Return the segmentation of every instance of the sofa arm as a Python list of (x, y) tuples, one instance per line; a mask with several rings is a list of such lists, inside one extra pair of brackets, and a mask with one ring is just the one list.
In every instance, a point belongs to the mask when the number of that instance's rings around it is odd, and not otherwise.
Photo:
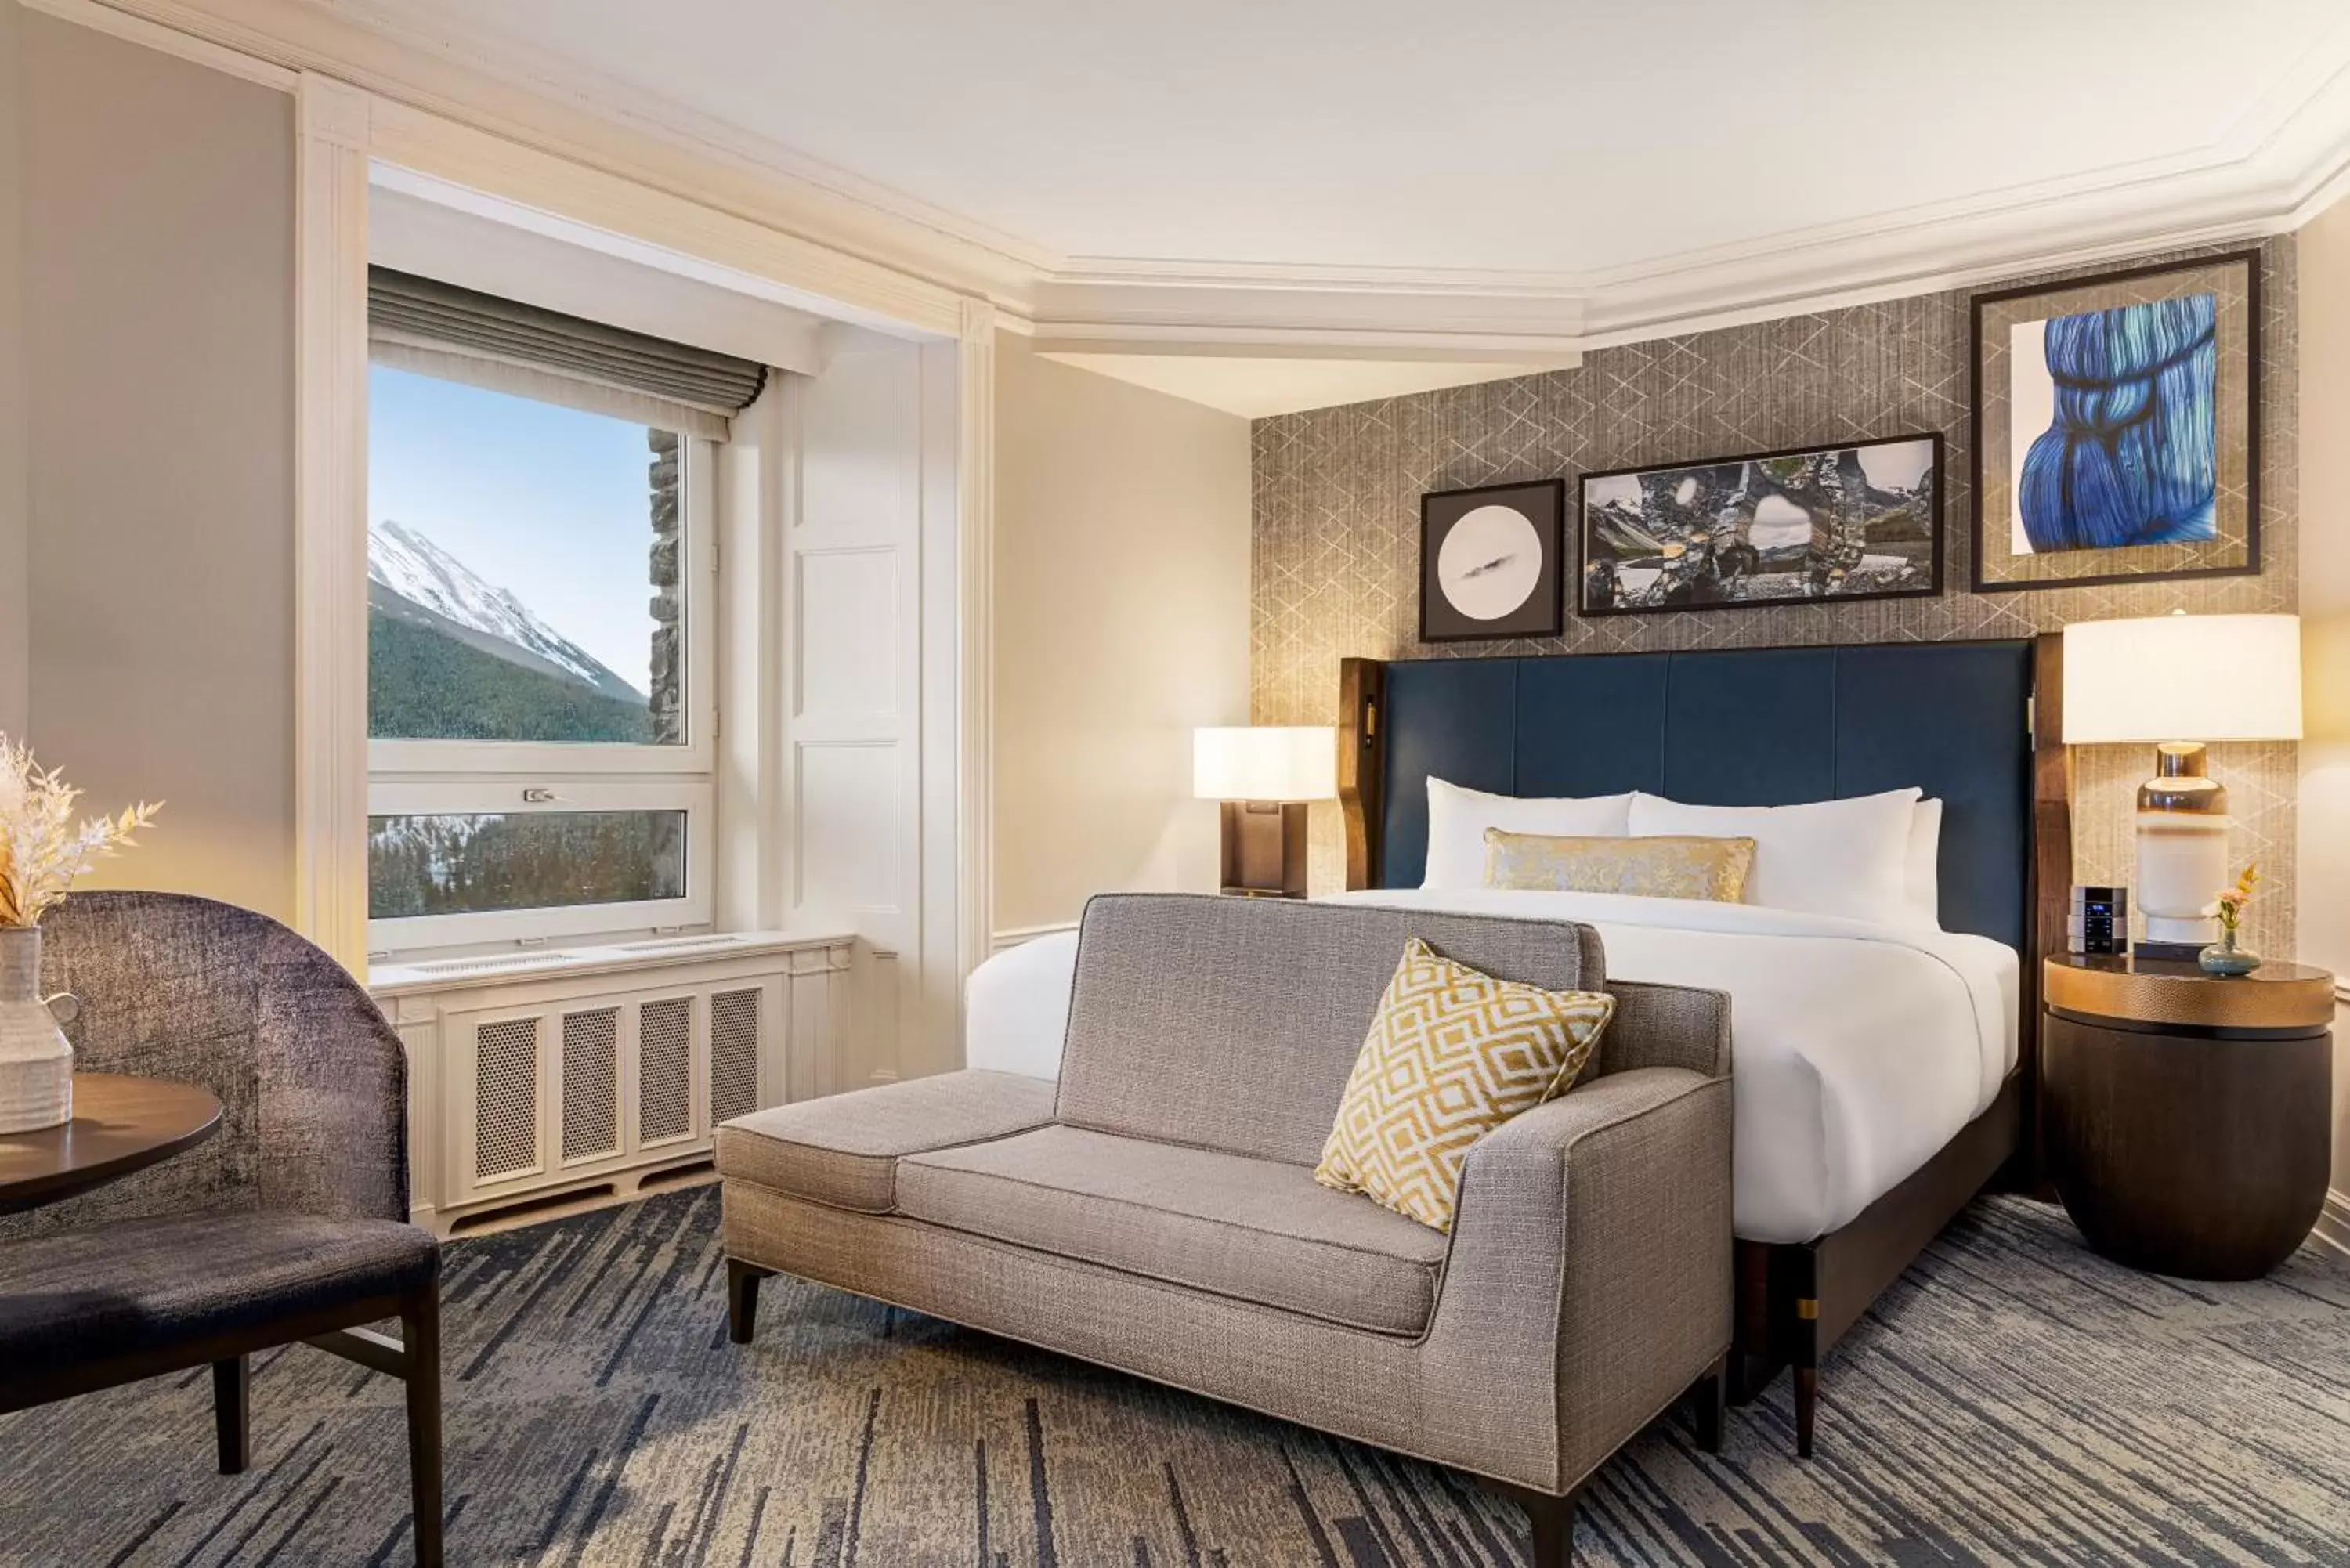
[(1684, 1067), (1711, 1077), (1727, 1075), (1731, 1066), (1731, 996), (1723, 992), (1679, 985), (1610, 980), (1607, 988), (1617, 1000), (1616, 1012), (1601, 1039), (1598, 1059), (1586, 1081), (1627, 1070), (1651, 1067)]
[(1505, 1124), (1475, 1146), (1464, 1168), (1452, 1258), (1440, 1310), (1468, 1307), (1454, 1293), (1516, 1293), (1513, 1311), (1548, 1314), (1553, 1302), (1525, 1299), (1534, 1280), (1555, 1291), (1555, 1366), (1520, 1369), (1556, 1386), (1560, 1490), (1572, 1486), (1708, 1370), (1730, 1345), (1733, 1323), (1731, 1080), (1679, 1067), (1643, 1067), (1607, 1074)]

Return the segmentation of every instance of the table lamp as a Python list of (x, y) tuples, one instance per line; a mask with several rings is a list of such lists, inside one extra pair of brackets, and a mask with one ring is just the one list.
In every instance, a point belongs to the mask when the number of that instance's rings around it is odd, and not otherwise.
[(2145, 918), (2144, 956), (2191, 958), (2217, 934), (2210, 909), (2217, 893), (2232, 881), (2227, 793), (2206, 771), (2207, 741), (2297, 741), (2302, 734), (2299, 618), (2290, 615), (2176, 615), (2070, 625), (2064, 631), (2063, 739), (2069, 744), (2154, 742), (2157, 773), (2136, 795), (2137, 903)]
[(1228, 894), (1300, 898), (1306, 896), (1307, 802), (1336, 798), (1336, 730), (1330, 727), (1225, 727), (1196, 729), (1194, 746), (1194, 796), (1222, 802), (1222, 889)]

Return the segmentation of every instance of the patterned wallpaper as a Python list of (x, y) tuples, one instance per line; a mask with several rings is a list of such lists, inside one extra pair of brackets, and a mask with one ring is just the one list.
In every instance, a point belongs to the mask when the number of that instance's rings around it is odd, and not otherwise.
[[(2251, 577), (1972, 595), (1968, 292), (1925, 296), (1596, 351), (1576, 369), (1263, 420), (1253, 426), (1253, 710), (1257, 723), (1332, 723), (1340, 657), (1440, 657), (2014, 637), (2087, 620), (2168, 612), (2287, 611), (2296, 607), (2297, 367), (2293, 241), (2282, 237), (2263, 246), (2262, 574)], [(1570, 610), (1559, 639), (1422, 647), (1416, 642), (1419, 499), (1425, 491), (1555, 476), (1587, 472), (1878, 437), (1932, 428), (1945, 432), (1946, 590), (1940, 597), (1581, 619)], [(2214, 745), (2211, 770), (2230, 790), (2238, 859), (2262, 862), (2270, 894), (2247, 920), (2247, 944), (2272, 957), (2291, 954), (2296, 751), (2292, 744)], [(2076, 875), (2081, 881), (2130, 880), (2134, 785), (2152, 769), (2147, 747), (2100, 746), (2077, 753)], [(1341, 886), (1344, 864), (1336, 807), (1315, 807), (1311, 883), (1317, 892)]]

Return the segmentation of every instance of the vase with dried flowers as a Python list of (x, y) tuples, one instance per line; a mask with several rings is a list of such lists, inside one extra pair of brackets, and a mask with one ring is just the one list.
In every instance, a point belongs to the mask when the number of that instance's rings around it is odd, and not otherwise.
[(2220, 940), (2204, 948), (2199, 956), (2199, 968), (2215, 976), (2246, 976), (2257, 971), (2263, 961), (2260, 955), (2240, 946), (2239, 938), (2244, 912), (2253, 899), (2259, 877), (2256, 863), (2248, 865), (2234, 886), (2220, 890), (2204, 914), (2216, 917), (2221, 924)]
[(73, 811), (81, 793), (65, 783), (57, 770), (40, 770), (28, 749), (0, 732), (0, 1135), (57, 1126), (71, 1119), (72, 1051), (58, 1024), (71, 1022), (78, 1006), (69, 996), (44, 998), (40, 992), (40, 919), (65, 898), (91, 863), (135, 843), (132, 835), (151, 823), (161, 804), (139, 803), (115, 816), (98, 815), (76, 822)]

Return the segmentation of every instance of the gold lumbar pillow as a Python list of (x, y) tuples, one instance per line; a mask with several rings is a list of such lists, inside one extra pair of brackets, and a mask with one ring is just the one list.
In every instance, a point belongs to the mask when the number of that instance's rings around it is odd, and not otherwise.
[(1740, 902), (1755, 857), (1756, 841), (1749, 837), (1654, 836), (1650, 837), (1548, 836), (1511, 833), (1490, 827), (1483, 835), (1487, 847), (1486, 886), (1502, 889), (1605, 893), (1655, 898)]
[(1387, 989), (1355, 1064), (1338, 1114), (1313, 1176), (1323, 1186), (1367, 1195), (1380, 1204), (1442, 1231), (1451, 1229), (1463, 1163), (1472, 1145), (1492, 1128), (1566, 1090), (1586, 1064), (1615, 1008), (1614, 997), (1600, 992), (1550, 991), (1494, 977), (1453, 961), (1414, 937)]

